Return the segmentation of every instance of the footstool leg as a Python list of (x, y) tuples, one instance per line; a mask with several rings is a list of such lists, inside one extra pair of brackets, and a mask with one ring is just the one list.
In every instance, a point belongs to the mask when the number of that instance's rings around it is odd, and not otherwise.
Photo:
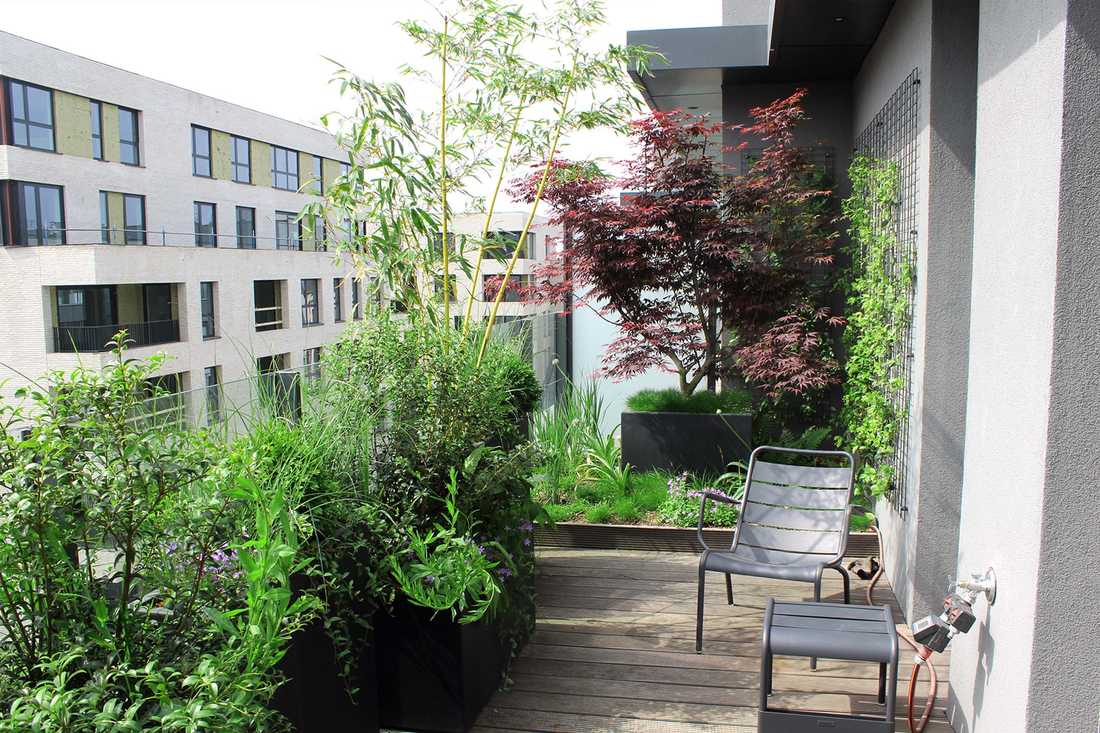
[(699, 568), (698, 591), (697, 608), (696, 631), (696, 653), (701, 654), (702, 650), (703, 622), (706, 566), (706, 553), (701, 559)]
[(879, 678), (878, 701), (879, 704), (885, 704), (886, 688), (887, 663), (880, 663), (879, 668)]
[(728, 605), (734, 605), (733, 593), (732, 584), (732, 579), (731, 574), (725, 574), (726, 583), (727, 597)]
[[(820, 602), (821, 586), (821, 572), (819, 571), (817, 578), (814, 582), (814, 602)], [(816, 671), (817, 667), (817, 657), (811, 657), (810, 664), (811, 671)]]

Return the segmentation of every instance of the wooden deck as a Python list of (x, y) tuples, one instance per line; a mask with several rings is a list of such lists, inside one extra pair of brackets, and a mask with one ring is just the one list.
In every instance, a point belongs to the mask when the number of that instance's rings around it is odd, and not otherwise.
[[(538, 620), (535, 636), (512, 668), (513, 688), (496, 694), (481, 715), (476, 731), (623, 731), (631, 733), (755, 733), (762, 610), (767, 596), (797, 601), (812, 599), (810, 585), (745, 578), (734, 578), (735, 606), (726, 605), (723, 576), (709, 573), (703, 655), (694, 654), (694, 626), (697, 556), (685, 553), (565, 549), (548, 549), (539, 551)], [(877, 665), (820, 660), (818, 672), (811, 672), (806, 659), (777, 658), (773, 706), (828, 711), (877, 713)], [(911, 655), (903, 644), (896, 731), (904, 731), (904, 697)], [(837, 573), (827, 573), (822, 599), (842, 600), (841, 582)], [(896, 620), (902, 621), (892, 592), (884, 581), (876, 591), (875, 603), (893, 605)], [(942, 699), (927, 733), (948, 733), (951, 729), (942, 714)], [(864, 583), (854, 578), (853, 601), (863, 603)], [(946, 679), (946, 661), (936, 668)]]

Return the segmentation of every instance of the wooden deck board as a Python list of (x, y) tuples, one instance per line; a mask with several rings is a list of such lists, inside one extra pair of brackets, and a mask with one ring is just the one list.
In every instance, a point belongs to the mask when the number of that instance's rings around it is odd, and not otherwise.
[[(626, 733), (752, 733), (756, 730), (762, 610), (767, 597), (810, 601), (810, 585), (749, 578), (734, 578), (736, 606), (727, 606), (721, 575), (708, 575), (704, 654), (693, 653), (697, 558), (689, 554), (553, 548), (539, 551), (538, 614), (536, 634), (512, 668), (512, 688), (497, 693), (483, 712), (474, 731), (485, 733), (548, 731), (574, 732), (619, 731)], [(878, 713), (876, 665), (820, 659), (818, 672), (810, 672), (807, 659), (776, 658), (773, 704), (829, 712)], [(903, 718), (908, 649), (903, 646), (896, 731), (908, 730)], [(842, 599), (840, 576), (832, 572), (823, 582), (823, 599)], [(884, 581), (876, 591), (875, 602), (891, 605), (897, 622), (903, 620), (892, 593)], [(942, 714), (942, 694), (927, 733), (950, 733), (951, 729)], [(853, 578), (852, 602), (863, 603), (864, 583)], [(937, 672), (946, 677), (948, 659), (936, 658)]]

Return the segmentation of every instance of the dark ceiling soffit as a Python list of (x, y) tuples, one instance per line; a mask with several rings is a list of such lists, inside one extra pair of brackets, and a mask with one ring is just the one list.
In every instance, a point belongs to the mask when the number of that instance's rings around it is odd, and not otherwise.
[[(685, 70), (748, 67), (767, 67), (769, 54), (768, 41), (769, 27), (765, 25), (746, 25), (628, 31), (626, 44), (649, 47), (663, 54), (665, 59), (654, 59), (649, 66), (652, 75), (666, 75)], [(655, 109), (648, 80), (632, 69), (630, 74), (639, 86), (648, 104)]]

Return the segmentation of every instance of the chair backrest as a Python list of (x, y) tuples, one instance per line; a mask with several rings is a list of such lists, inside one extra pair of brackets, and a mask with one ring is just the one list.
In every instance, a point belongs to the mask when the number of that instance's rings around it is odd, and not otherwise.
[[(854, 457), (846, 451), (818, 451), (762, 446), (752, 452), (732, 549), (739, 554), (761, 562), (785, 564), (804, 559), (813, 559), (828, 563), (843, 557), (846, 548), (854, 482)], [(758, 456), (767, 452), (844, 464), (835, 466), (800, 465), (763, 461)]]

